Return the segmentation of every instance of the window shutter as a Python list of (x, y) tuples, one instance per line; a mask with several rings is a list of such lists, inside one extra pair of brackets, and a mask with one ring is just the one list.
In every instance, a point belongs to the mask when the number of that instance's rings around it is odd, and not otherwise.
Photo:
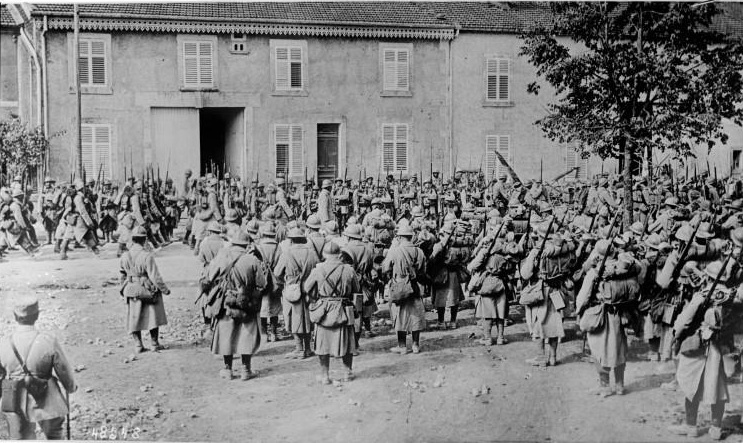
[(110, 125), (97, 125), (93, 128), (94, 140), (95, 138), (94, 148), (96, 161), (93, 168), (97, 179), (98, 170), (101, 169), (102, 173), (109, 177), (111, 176), (110, 165), (110, 158), (111, 144), (110, 129)]
[(90, 84), (91, 80), (90, 71), (90, 48), (91, 42), (88, 40), (80, 40), (78, 47), (78, 61), (79, 83), (82, 85), (86, 85)]
[(394, 170), (395, 132), (395, 126), (390, 124), (385, 124), (382, 128), (382, 166), (385, 172)]
[(384, 50), (383, 73), (384, 90), (392, 90), (396, 89), (396, 55), (394, 50)]
[(494, 136), (486, 136), (486, 172), (491, 180), (495, 177), (497, 164), (497, 158), (495, 154), (497, 147), (497, 138)]
[(91, 73), (90, 77), (93, 85), (103, 85), (107, 84), (106, 65), (106, 53), (105, 42), (102, 40), (94, 40), (89, 41), (90, 47), (90, 57)]
[(504, 135), (494, 135), (486, 137), (486, 169), (491, 179), (495, 178), (502, 172), (506, 172), (505, 166), (501, 164), (500, 159), (496, 156), (495, 152), (500, 153), (507, 162), (512, 163), (512, 160), (510, 146), (510, 136)]
[(289, 69), (289, 57), (288, 48), (284, 47), (276, 47), (275, 51), (276, 51), (275, 57), (276, 63), (275, 73), (276, 77), (275, 81), (277, 90), (286, 90), (290, 88)]
[[(574, 144), (567, 144), (566, 147), (566, 172), (577, 166), (579, 167), (577, 178), (584, 180), (586, 180), (588, 176), (588, 160), (581, 158), (576, 149)], [(576, 177), (574, 172), (568, 175), (568, 178), (572, 178)]]
[(383, 55), (383, 84), (384, 90), (395, 91), (405, 91), (409, 90), (409, 51), (405, 50), (385, 49)]
[(290, 79), (290, 85), (291, 89), (302, 89), (303, 85), (302, 58), (302, 52), (301, 48), (297, 47), (293, 47), (289, 49), (290, 59), (290, 73), (289, 71)]
[(289, 154), (290, 136), (289, 125), (275, 125), (275, 138), (276, 160), (276, 174), (285, 172), (289, 165)]
[(198, 83), (202, 86), (211, 86), (213, 83), (213, 47), (212, 42), (198, 42), (198, 48), (199, 52), (198, 57), (198, 66), (199, 76)]
[(498, 101), (510, 101), (510, 59), (500, 59), (498, 69)]
[(82, 155), (83, 168), (87, 177), (91, 177), (93, 173), (93, 160), (94, 156), (93, 152), (94, 148), (94, 133), (92, 125), (83, 124), (81, 127)]
[(407, 91), (409, 88), (409, 55), (407, 50), (401, 50), (397, 52), (398, 59), (397, 60), (397, 89), (400, 90)]
[(301, 125), (293, 125), (291, 128), (291, 161), (290, 172), (292, 176), (301, 176), (303, 172), (303, 129)]
[(184, 42), (183, 47), (184, 73), (184, 84), (192, 86), (198, 85), (199, 81), (199, 77), (198, 44), (195, 42)]
[(407, 171), (408, 157), (408, 126), (405, 124), (401, 124), (396, 126), (395, 167), (395, 171)]

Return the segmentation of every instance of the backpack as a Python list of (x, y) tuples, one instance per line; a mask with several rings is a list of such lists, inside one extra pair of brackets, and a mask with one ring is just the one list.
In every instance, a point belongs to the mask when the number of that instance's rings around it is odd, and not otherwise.
[(261, 254), (260, 268), (265, 278), (266, 282), (264, 293), (267, 294), (271, 294), (277, 290), (277, 286), (275, 277), (273, 273), (272, 265), (279, 249), (278, 244), (273, 252), (273, 253), (269, 260), (267, 257), (264, 257), (263, 249), (257, 248)]

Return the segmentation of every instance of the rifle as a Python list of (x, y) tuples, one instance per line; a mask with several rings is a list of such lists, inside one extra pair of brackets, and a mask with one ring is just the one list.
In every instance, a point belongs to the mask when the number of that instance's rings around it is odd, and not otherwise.
[(66, 389), (65, 392), (65, 397), (67, 409), (68, 411), (66, 417), (66, 429), (67, 441), (71, 440), (71, 432), (70, 415), (70, 411), (69, 393)]
[(539, 179), (540, 184), (543, 183), (543, 159), (540, 159), (540, 181)]
[(485, 256), (485, 259), (483, 263), (486, 266), (490, 256), (491, 256), (493, 248), (497, 242), (497, 240), (499, 237), (502, 230), (506, 223), (506, 222), (503, 218), (497, 231), (496, 232), (494, 237), (488, 248), (487, 253)]
[(544, 237), (542, 241), (534, 262), (534, 269), (539, 270), (539, 264), (541, 260), (541, 256), (545, 248), (547, 240), (554, 224), (556, 218), (554, 215), (551, 219)]
[[(609, 244), (597, 271), (597, 275), (592, 285), (590, 294), (588, 300), (592, 299), (598, 289), (598, 286), (603, 278), (606, 262), (611, 253), (613, 242), (609, 240)], [(614, 220), (610, 228), (609, 233), (607, 238), (611, 238), (611, 235), (619, 216), (623, 210), (619, 210), (615, 216)], [(584, 351), (585, 349), (585, 343), (587, 336), (584, 332)], [(586, 306), (584, 306), (579, 315), (582, 315), (585, 310)]]
[(562, 173), (552, 180), (554, 182), (556, 182), (567, 176), (574, 171), (578, 171), (580, 168), (580, 166), (575, 166), (566, 172)]

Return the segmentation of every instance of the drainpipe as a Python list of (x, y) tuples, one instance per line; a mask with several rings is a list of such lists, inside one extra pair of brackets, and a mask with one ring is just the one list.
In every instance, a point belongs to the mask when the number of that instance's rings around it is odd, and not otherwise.
[(36, 99), (37, 107), (37, 126), (42, 126), (42, 114), (41, 110), (42, 92), (41, 69), (39, 59), (34, 47), (30, 41), (24, 28), (20, 27), (20, 37), (23, 44), (30, 55), (37, 73), (36, 78), (36, 83), (37, 101)]
[[(448, 41), (447, 66), (448, 73), (447, 76), (448, 124), (448, 141), (449, 161), (450, 169), (449, 174), (452, 178), (455, 172), (454, 157), (453, 130), (453, 126), (454, 122), (453, 117), (453, 74), (452, 51), (452, 42), (458, 35), (459, 31), (458, 27), (455, 31), (454, 37)], [(443, 171), (440, 172), (443, 176)]]
[(48, 30), (47, 16), (43, 16), (43, 30), (41, 34), (41, 50), (42, 64), (41, 62), (43, 79), (42, 85), (43, 105), (43, 127), (44, 135), (48, 136), (49, 109), (48, 100), (47, 56), (45, 35)]

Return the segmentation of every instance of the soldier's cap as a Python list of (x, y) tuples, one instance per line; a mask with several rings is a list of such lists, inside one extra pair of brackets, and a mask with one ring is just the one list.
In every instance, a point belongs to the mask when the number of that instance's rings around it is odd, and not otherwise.
[(285, 179), (282, 177), (280, 177), (276, 179), (276, 184), (277, 186), (281, 186), (285, 184)]
[(276, 231), (275, 226), (273, 221), (267, 221), (261, 226), (259, 230), (261, 235), (265, 237), (273, 237), (276, 235)]
[(240, 219), (240, 217), (238, 213), (235, 209), (228, 209), (225, 214), (225, 220), (228, 222), (234, 222)]
[(711, 230), (711, 224), (708, 222), (704, 222), (702, 223), (701, 223), (698, 230), (697, 231), (696, 235), (698, 238), (707, 239), (712, 238), (716, 235)]
[(694, 230), (689, 224), (685, 223), (677, 230), (675, 234), (675, 238), (682, 241), (690, 241)]
[(422, 207), (420, 206), (414, 206), (411, 212), (411, 216), (414, 217), (420, 217), (424, 215), (424, 212)]
[(84, 186), (84, 184), (82, 180), (80, 179), (76, 179), (73, 184), (76, 189), (82, 189)]
[(739, 210), (743, 209), (743, 199), (737, 199), (724, 206), (728, 209)]
[(263, 183), (258, 183), (257, 187), (260, 188), (264, 188), (265, 186), (265, 184)]
[(630, 228), (630, 231), (637, 235), (643, 235), (644, 227), (643, 223), (642, 223), (638, 221), (632, 224)]
[(330, 241), (325, 244), (323, 248), (322, 253), (324, 257), (334, 257), (340, 254), (341, 251), (339, 246), (338, 245), (335, 241)]
[(393, 201), (391, 197), (387, 196), (385, 196), (381, 198), (381, 203), (384, 205), (392, 205)]
[(188, 176), (192, 175), (192, 170), (190, 169), (186, 169), (185, 171), (185, 175), (190, 175)]
[(506, 180), (507, 178), (507, 177), (506, 173), (501, 172), (500, 174), (499, 172), (498, 179), (501, 180)]
[(208, 224), (208, 229), (210, 232), (221, 233), (222, 233), (222, 227), (218, 222), (214, 221), (213, 221)]
[(21, 196), (23, 196), (24, 193), (22, 189), (18, 187), (14, 187), (11, 195), (13, 198)]
[(598, 255), (603, 257), (607, 252), (611, 243), (611, 241), (607, 239), (601, 239), (596, 242), (594, 249)]
[(287, 238), (294, 239), (301, 239), (305, 238), (305, 235), (302, 229), (298, 227), (294, 227), (289, 230), (286, 236)]
[(674, 208), (678, 206), (678, 199), (674, 197), (669, 197), (664, 201), (664, 205), (667, 206), (674, 207)]
[(44, 178), (44, 183), (54, 183), (57, 181), (52, 178), (48, 176)]
[(330, 220), (325, 223), (325, 224), (324, 228), (327, 233), (332, 234), (336, 234), (337, 236), (339, 229), (338, 224), (335, 220)]
[(90, 185), (94, 185), (96, 181), (94, 180), (96, 179), (90, 178), (87, 180), (87, 184)]
[(346, 222), (347, 225), (351, 225), (358, 224), (358, 220), (356, 216), (350, 216)]
[(423, 181), (423, 185), (431, 185), (432, 183), (430, 179), (427, 179)]
[(306, 226), (312, 229), (319, 229), (323, 226), (320, 219), (316, 214), (312, 214), (307, 218), (306, 222)]
[(331, 188), (333, 184), (329, 179), (324, 179), (322, 183), (322, 188)]
[(103, 186), (111, 186), (112, 184), (112, 182), (108, 179), (106, 179), (103, 184), (105, 185)]
[(733, 230), (732, 230), (730, 234), (731, 239), (735, 245), (739, 247), (743, 246), (743, 228), (737, 228)]
[(28, 296), (17, 299), (14, 304), (13, 309), (14, 315), (19, 319), (25, 319), (33, 317), (38, 315), (40, 311), (38, 299), (33, 296)]
[(660, 250), (660, 246), (662, 242), (662, 241), (661, 237), (657, 234), (653, 233), (654, 234), (650, 234), (644, 241), (644, 244), (649, 248), (656, 250)]
[(404, 224), (399, 226), (398, 226), (396, 230), (396, 235), (400, 236), (411, 237), (415, 234), (412, 228), (409, 224)]
[(359, 241), (362, 237), (362, 232), (361, 228), (358, 224), (354, 224), (346, 227), (343, 233), (343, 235), (349, 238), (358, 239)]
[(165, 182), (168, 183), (173, 183), (173, 179), (170, 177), (168, 177)]
[(13, 181), (20, 182), (22, 181), (22, 177), (21, 175), (18, 175), (14, 176), (14, 177)]
[(454, 195), (450, 194), (445, 197), (445, 202), (448, 204), (456, 204), (457, 201)]
[(336, 182), (340, 182), (342, 183), (344, 181), (343, 178), (339, 177), (336, 177), (334, 181)]
[(719, 273), (720, 274), (722, 270), (721, 281), (726, 281), (729, 277), (729, 268), (727, 267), (723, 270), (723, 263), (719, 260), (708, 263), (703, 272), (712, 279), (716, 279)]
[(251, 219), (247, 224), (246, 227), (246, 231), (249, 233), (254, 235), (258, 233), (260, 226), (259, 222), (255, 219)]
[(381, 206), (382, 204), (381, 198), (375, 197), (374, 197), (371, 202), (371, 205), (374, 206)]
[(243, 246), (247, 246), (251, 242), (251, 238), (247, 232), (241, 230), (237, 230), (232, 236), (229, 242), (233, 245)]
[(140, 226), (136, 226), (132, 231), (131, 236), (133, 238), (145, 238), (147, 237), (147, 233), (144, 227)]

